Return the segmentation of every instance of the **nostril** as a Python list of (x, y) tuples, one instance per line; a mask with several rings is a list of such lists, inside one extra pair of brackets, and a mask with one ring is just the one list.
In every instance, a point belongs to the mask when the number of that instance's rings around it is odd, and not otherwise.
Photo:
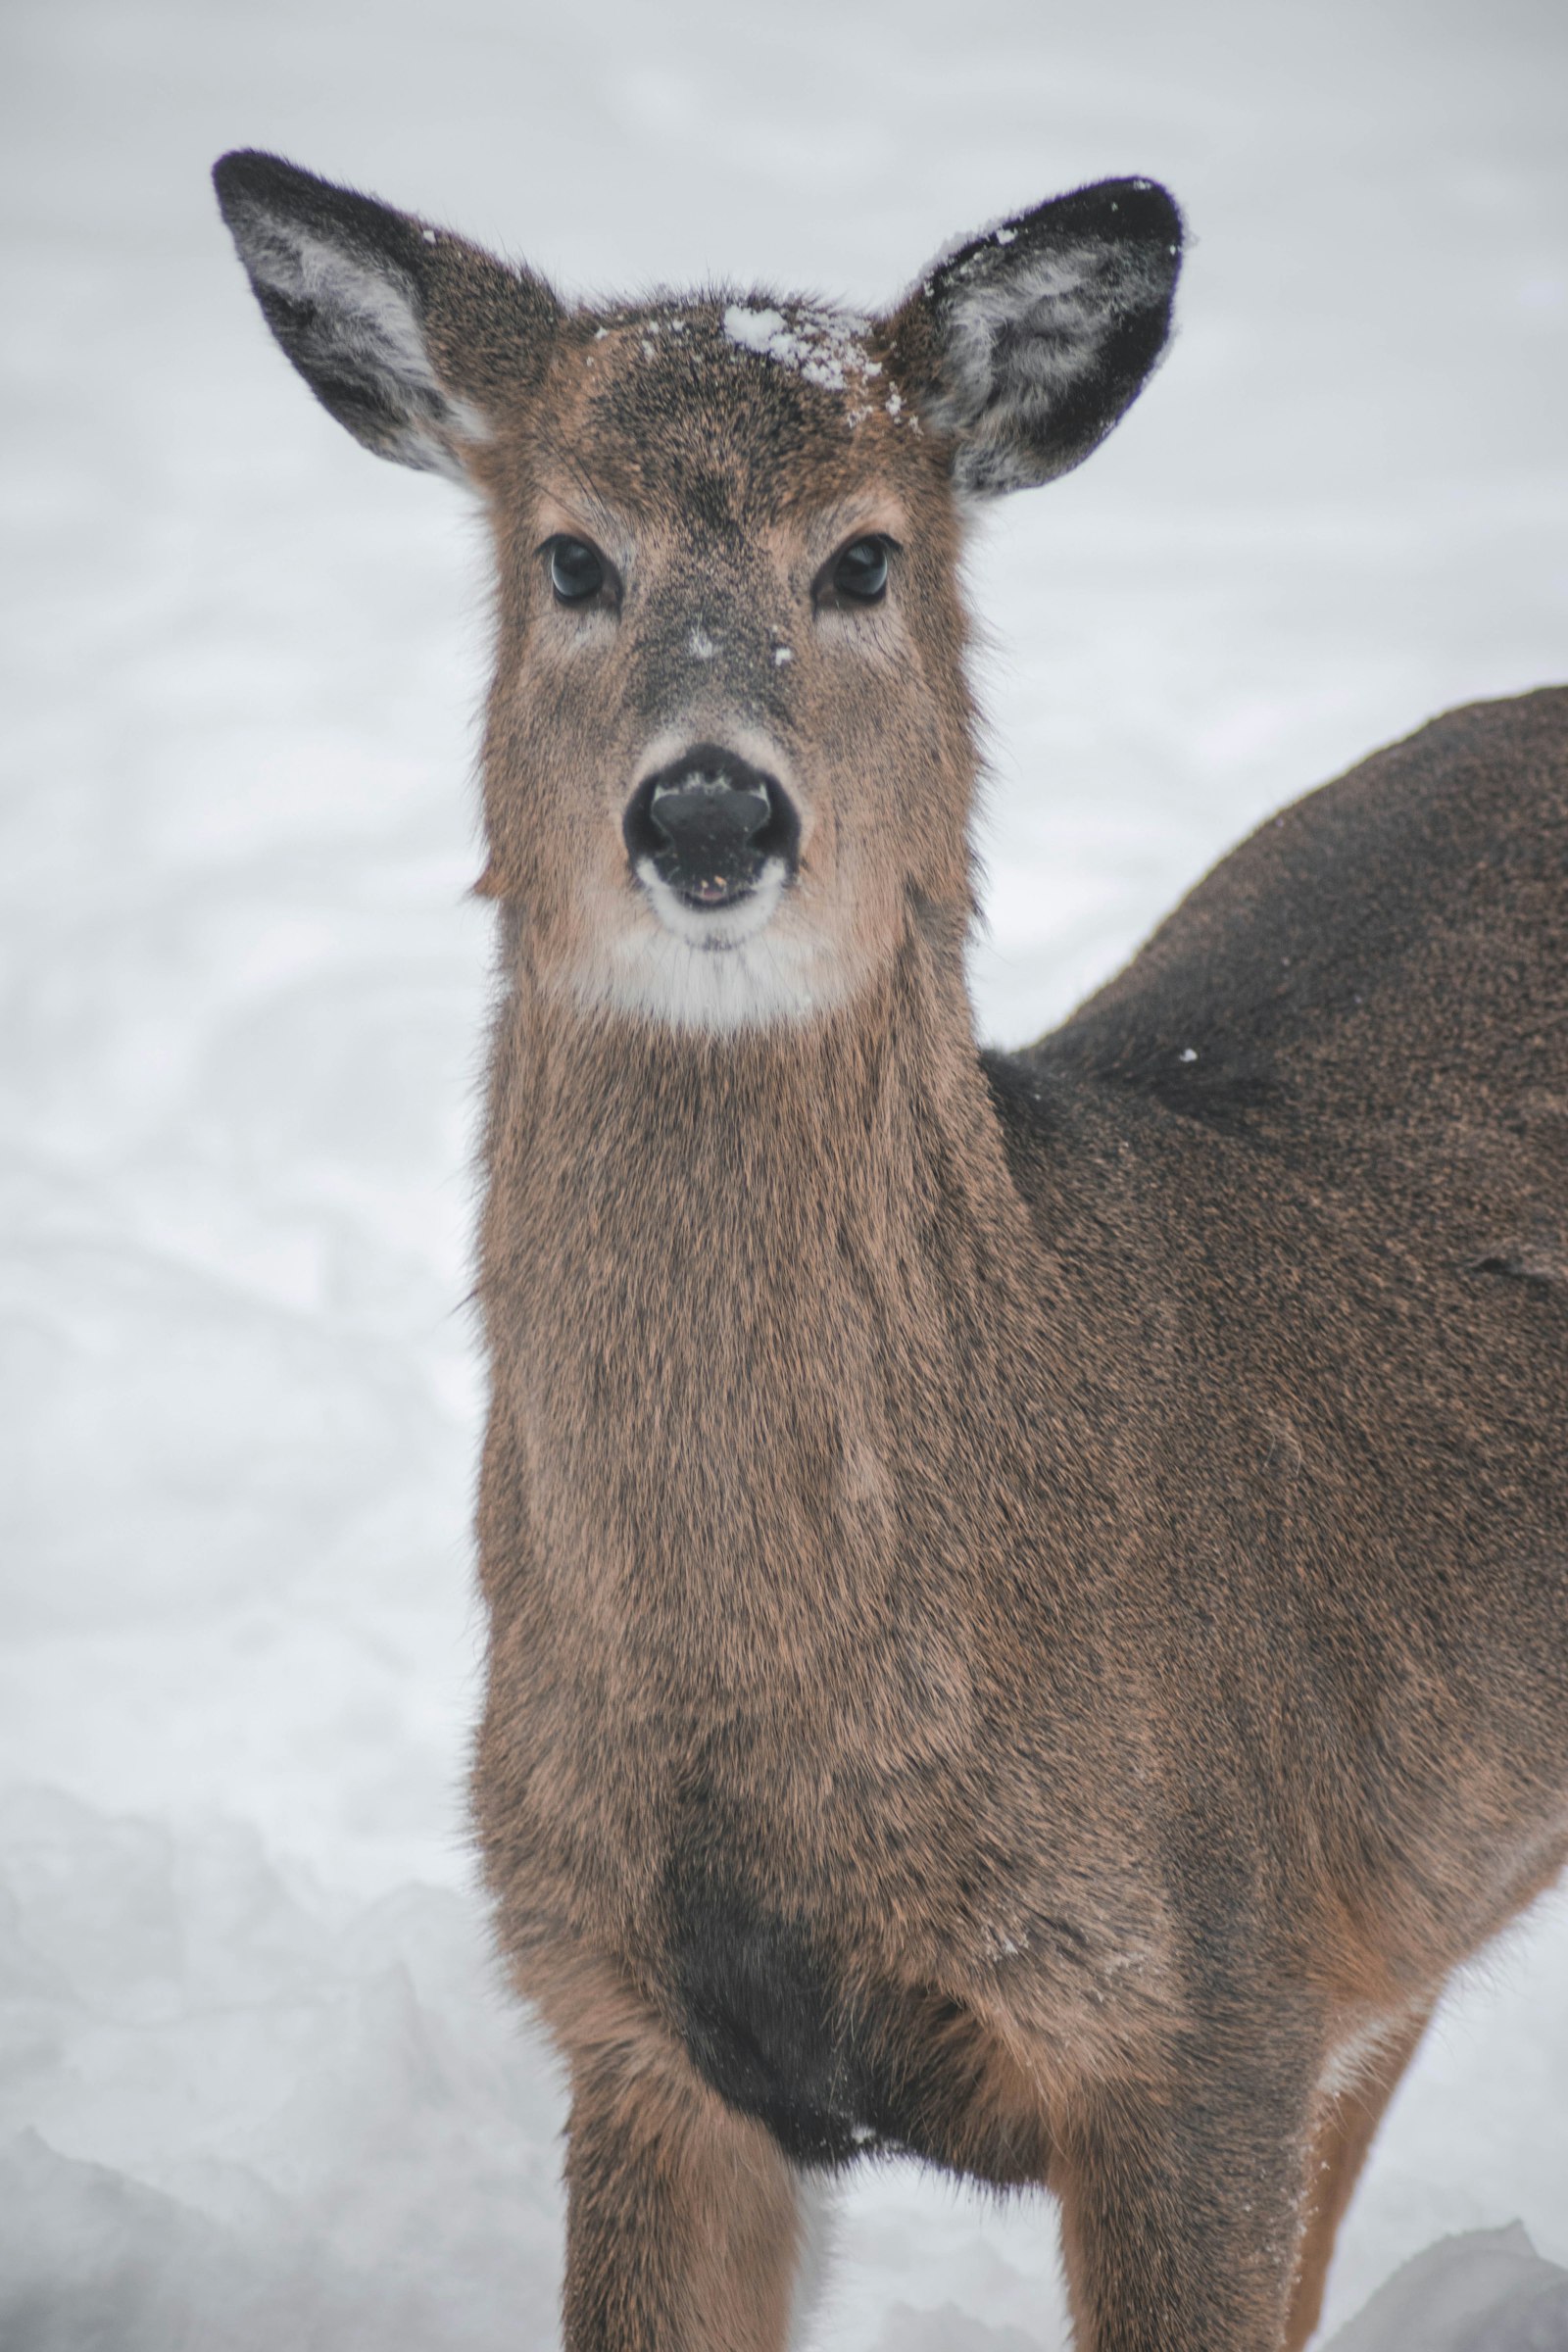
[(710, 906), (748, 895), (770, 860), (777, 859), (793, 874), (799, 849), (800, 823), (790, 799), (776, 779), (718, 747), (704, 744), (643, 781), (626, 809), (622, 831), (634, 873), (651, 863), (658, 878), (694, 904)]

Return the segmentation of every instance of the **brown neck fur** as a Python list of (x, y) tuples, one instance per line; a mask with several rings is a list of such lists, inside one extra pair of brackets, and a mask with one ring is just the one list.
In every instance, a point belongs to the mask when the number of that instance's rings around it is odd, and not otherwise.
[[(494, 1086), (482, 1286), (498, 1363), (552, 1368), (520, 1412), (537, 1436), (534, 1510), (552, 1488), (551, 1444), (569, 1455), (571, 1485), (549, 1547), (555, 1571), (608, 1579), (637, 1578), (637, 1608), (708, 1592), (760, 1641), (751, 1669), (768, 1677), (787, 1619), (810, 1618), (787, 1638), (841, 1638), (864, 1619), (868, 1580), (893, 1576), (897, 1549), (888, 1467), (908, 1450), (892, 1422), (918, 1423), (939, 1477), (943, 1428), (956, 1447), (951, 1384), (1001, 1381), (1010, 1319), (992, 1290), (1029, 1297), (1038, 1246), (1006, 1168), (1000, 1129), (972, 1042), (957, 952), (912, 923), (897, 965), (839, 1015), (817, 1024), (713, 1041), (575, 1011), (519, 977), (503, 1015)], [(596, 1523), (591, 1555), (565, 1520)]]

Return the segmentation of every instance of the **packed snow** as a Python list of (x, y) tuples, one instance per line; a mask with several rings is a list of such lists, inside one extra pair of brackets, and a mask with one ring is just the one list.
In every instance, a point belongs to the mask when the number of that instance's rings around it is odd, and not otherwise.
[[(1189, 879), (1264, 811), (1446, 706), (1560, 677), (1568, 666), (1568, 164), (1560, 131), (1568, 19), (1530, 0), (1054, 8), (1037, 0), (743, 11), (713, 0), (580, 8), (453, 0), (435, 23), (407, 0), (12, 0), (0, 36), (6, 324), (0, 965), (0, 1401), (9, 1442), (0, 1609), (0, 2338), (7, 2352), (551, 2348), (561, 2250), (558, 2078), (494, 1969), (466, 1841), (462, 1784), (480, 1655), (466, 1529), (481, 1397), (466, 1297), (475, 1089), (489, 960), (469, 780), (488, 626), (478, 533), (450, 487), (370, 461), (316, 408), (270, 342), (217, 219), (205, 173), (225, 146), (264, 144), (527, 258), (575, 289), (804, 284), (868, 314), (957, 235), (1089, 178), (1145, 170), (1176, 189), (1194, 229), (1177, 348), (1142, 404), (1081, 473), (999, 509), (969, 563), (994, 765), (982, 839), (992, 875), (974, 980), (987, 1032), (1018, 1041), (1110, 969)], [(1550, 1897), (1454, 1993), (1392, 2114), (1343, 2239), (1326, 2324), (1344, 2352), (1563, 2352), (1568, 2335), (1568, 1906)], [(1049, 2207), (1000, 2207), (894, 2166), (861, 2176), (841, 2197), (811, 2352), (1061, 2352), (1066, 2332)]]

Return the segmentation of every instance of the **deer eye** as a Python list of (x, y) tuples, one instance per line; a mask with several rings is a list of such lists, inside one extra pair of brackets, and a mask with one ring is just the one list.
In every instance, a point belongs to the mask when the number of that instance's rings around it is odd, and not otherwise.
[(834, 563), (831, 576), (832, 588), (836, 595), (852, 602), (867, 604), (879, 601), (885, 594), (888, 577), (888, 561), (891, 542), (882, 534), (857, 539), (842, 550)]
[(579, 606), (587, 603), (604, 589), (608, 574), (607, 563), (591, 544), (573, 537), (559, 535), (546, 542), (552, 588), (558, 601), (564, 605)]

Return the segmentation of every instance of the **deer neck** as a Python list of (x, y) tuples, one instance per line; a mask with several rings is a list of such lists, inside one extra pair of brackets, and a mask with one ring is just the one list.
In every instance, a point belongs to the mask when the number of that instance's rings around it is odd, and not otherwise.
[(520, 984), (504, 1017), (495, 1081), (482, 1277), (500, 1415), (523, 1461), (534, 1554), (573, 1580), (629, 1580), (645, 1616), (661, 1585), (700, 1589), (775, 1642), (792, 1594), (808, 1588), (820, 1627), (863, 1611), (866, 1584), (893, 1578), (913, 1491), (958, 1477), (952, 1397), (1006, 1396), (1007, 1291), (1032, 1244), (972, 1038), (961, 977), (913, 945), (875, 996), (814, 1026), (709, 1042), (568, 1013)]

